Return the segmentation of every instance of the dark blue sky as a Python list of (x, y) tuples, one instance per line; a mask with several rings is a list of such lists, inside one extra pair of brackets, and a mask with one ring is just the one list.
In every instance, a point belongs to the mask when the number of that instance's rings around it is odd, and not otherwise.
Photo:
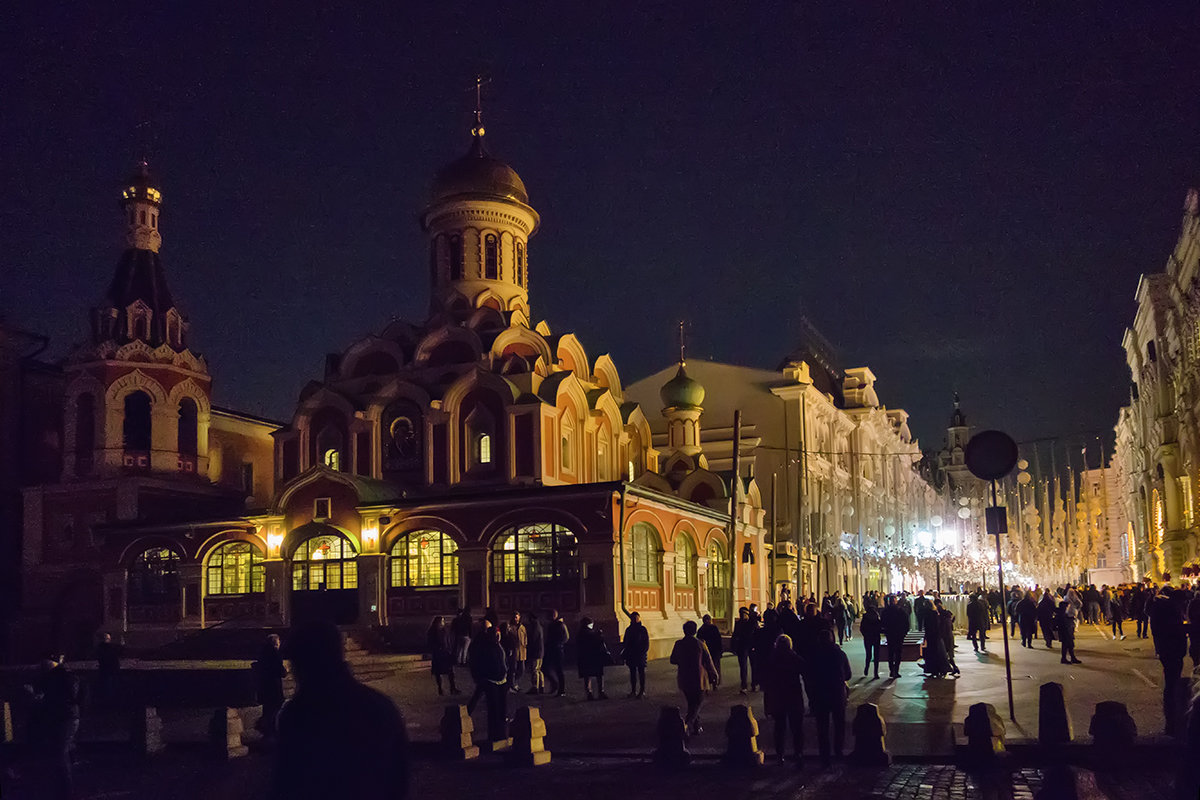
[(1120, 342), (1140, 272), (1161, 270), (1176, 239), (1185, 190), (1200, 182), (1200, 8), (1195, 3), (980, 14), (952, 2), (903, 12), (891, 4), (848, 11), (841, 4), (663, 5), (608, 15), (570, 3), (507, 3), (503, 12), (454, 2), (435, 12), (302, 10), (305, 4), (241, 3), (113, 18), (107, 10), (29, 11), (0, 35), (0, 311), (10, 322), (50, 334), (57, 354), (84, 336), (87, 308), (98, 300), (119, 254), (122, 229), (116, 194), (144, 139), (134, 126), (150, 120), (150, 157), (164, 188), (163, 250), (173, 290), (192, 320), (193, 341), (211, 362), (219, 403), (286, 419), (303, 384), (321, 374), (322, 358), (397, 317), (422, 318), (427, 302), (425, 251), (416, 220), (433, 172), (468, 147), (470, 77), (480, 68), (494, 76), (484, 101), (491, 149), (518, 169), (544, 222), (529, 251), (533, 314), (580, 336), (592, 357), (610, 351), (628, 382), (659, 368), (675, 354), (675, 319), (688, 318), (694, 355), (771, 367), (792, 347), (801, 311), (838, 347), (841, 366), (870, 365), (885, 404), (908, 409), (925, 447), (940, 445), (953, 391), (960, 391), (971, 422), (1008, 429), (1020, 439), (1110, 429), (1128, 390)]

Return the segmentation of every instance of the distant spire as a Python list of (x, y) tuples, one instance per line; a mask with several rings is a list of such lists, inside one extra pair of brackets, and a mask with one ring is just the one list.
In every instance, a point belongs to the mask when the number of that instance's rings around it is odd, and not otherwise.
[(475, 94), (474, 125), (472, 129), (472, 134), (477, 140), (481, 140), (485, 134), (485, 129), (482, 122), (481, 90), (483, 85), (490, 83), (491, 79), (481, 74), (475, 75), (475, 83), (473, 89)]
[(954, 401), (953, 399), (955, 409), (960, 409), (960, 397), (957, 391), (954, 394)]
[(679, 362), (681, 366), (686, 364), (685, 351), (685, 320), (681, 319), (678, 324), (679, 357)]

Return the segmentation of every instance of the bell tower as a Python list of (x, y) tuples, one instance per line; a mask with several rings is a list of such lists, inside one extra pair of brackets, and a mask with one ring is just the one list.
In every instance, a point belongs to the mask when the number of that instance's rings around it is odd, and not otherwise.
[(64, 477), (73, 480), (127, 473), (152, 473), (160, 475), (207, 476), (211, 381), (205, 360), (188, 348), (188, 326), (169, 289), (159, 251), (161, 247), (160, 218), (164, 195), (144, 159), (123, 185), (119, 199), (125, 230), (125, 246), (101, 304), (91, 310), (90, 341), (71, 354), (63, 368), (68, 376), (64, 414)]

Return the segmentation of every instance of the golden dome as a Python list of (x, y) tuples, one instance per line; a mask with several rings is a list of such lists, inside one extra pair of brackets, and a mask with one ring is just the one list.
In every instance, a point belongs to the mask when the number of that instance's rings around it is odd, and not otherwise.
[(436, 173), (431, 192), (430, 203), (434, 204), (453, 198), (462, 196), (513, 201), (528, 205), (529, 199), (525, 185), (515, 170), (503, 162), (493, 158), (488, 154), (481, 135), (475, 135), (471, 149), (466, 155), (443, 168)]

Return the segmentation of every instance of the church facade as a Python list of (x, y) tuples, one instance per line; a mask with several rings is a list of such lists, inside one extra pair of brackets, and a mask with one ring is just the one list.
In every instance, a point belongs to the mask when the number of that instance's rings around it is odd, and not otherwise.
[(324, 378), (304, 387), (291, 420), (279, 424), (215, 406), (208, 364), (189, 346), (189, 325), (170, 295), (160, 249), (161, 188), (143, 164), (121, 195), (128, 241), (102, 305), (92, 312), (90, 341), (59, 366), (58, 471), (24, 489), (21, 549), (22, 602), (13, 630), (30, 654), (48, 648), (85, 652), (98, 630), (124, 635), (133, 646), (150, 649), (207, 627), (279, 628), (317, 617), (412, 644), (435, 614), (490, 607), (502, 615), (558, 610), (571, 621), (587, 616), (615, 636), (631, 611), (640, 611), (659, 653), (677, 636), (681, 622), (706, 613), (728, 620), (739, 605), (766, 601), (769, 586), (761, 492), (748, 470), (739, 475), (711, 472), (698, 446), (700, 409), (683, 365), (660, 395), (675, 432), (657, 448), (644, 409), (628, 397), (611, 357), (589, 354), (577, 337), (535, 320), (529, 303), (530, 242), (541, 221), (517, 172), (489, 154), (478, 120), (468, 153), (438, 172), (420, 224), (426, 236), (430, 310), (423, 322), (393, 322), (327, 360)]

